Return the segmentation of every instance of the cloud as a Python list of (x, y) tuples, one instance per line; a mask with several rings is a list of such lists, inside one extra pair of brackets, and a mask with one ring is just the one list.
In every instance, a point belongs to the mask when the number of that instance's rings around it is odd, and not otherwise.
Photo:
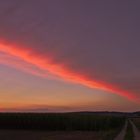
[(41, 78), (47, 77), (48, 73), (45, 71), (39, 69), (33, 65), (30, 64), (24, 61), (23, 60), (8, 54), (2, 53), (0, 53), (0, 64), (1, 64), (13, 67), (25, 72), (38, 76), (43, 77)]
[[(19, 1), (9, 2), (1, 1), (0, 4), (1, 8), (0, 15), (1, 22), (0, 25), (0, 51), (6, 55), (0, 55), (0, 62), (30, 73), (36, 75), (47, 78), (48, 75), (53, 75), (57, 78), (81, 84), (92, 88), (96, 88), (108, 91), (128, 98), (136, 101), (140, 100), (139, 90), (140, 91), (139, 83), (140, 81), (139, 73), (140, 69), (139, 60), (140, 59), (139, 52), (140, 52), (139, 45), (139, 26), (138, 22), (139, 16), (139, 8), (136, 3), (129, 3), (127, 6), (125, 3), (117, 4), (110, 3), (101, 5), (101, 3), (97, 1), (91, 2), (86, 2), (82, 1), (79, 6), (79, 3), (70, 1), (66, 3), (65, 1), (45, 1), (35, 2), (31, 0), (30, 2)], [(130, 9), (135, 9), (132, 14)], [(123, 12), (125, 8), (127, 12)]]
[[(101, 81), (96, 80), (88, 78), (83, 75), (81, 75), (77, 73), (73, 73), (69, 70), (61, 65), (62, 64), (57, 64), (51, 63), (51, 60), (50, 62), (48, 58), (47, 60), (47, 55), (45, 58), (40, 56), (37, 56), (35, 52), (35, 54), (33, 54), (33, 51), (31, 55), (30, 52), (32, 50), (25, 50), (16, 46), (16, 45), (9, 44), (1, 42), (0, 45), (0, 51), (6, 53), (15, 57), (17, 57), (25, 62), (27, 62), (28, 65), (28, 63), (32, 65), (33, 65), (39, 69), (50, 72), (50, 73), (55, 75), (63, 79), (63, 80), (70, 81), (72, 82), (81, 84), (87, 86), (91, 88), (96, 88), (104, 90), (124, 96), (131, 100), (137, 100), (137, 97), (131, 93), (124, 91), (116, 87), (111, 85), (112, 84), (107, 84)], [(25, 68), (28, 68), (26, 64), (27, 63), (25, 63), (24, 68), (25, 71)], [(15, 65), (12, 60), (12, 65), (16, 66)], [(20, 65), (17, 67), (21, 68)], [(31, 74), (33, 71), (31, 72), (30, 70)], [(35, 74), (34, 72), (33, 74)], [(38, 73), (37, 75), (39, 75)]]

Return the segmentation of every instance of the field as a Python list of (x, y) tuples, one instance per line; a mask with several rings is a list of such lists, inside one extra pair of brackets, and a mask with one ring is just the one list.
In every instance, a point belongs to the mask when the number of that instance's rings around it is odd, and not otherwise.
[(108, 115), (103, 115), (91, 113), (48, 113), (44, 114), (40, 113), (23, 113), (1, 113), (0, 116), (0, 137), (6, 140), (14, 139), (15, 140), (26, 140), (24, 139), (29, 140), (27, 139), (34, 140), (78, 140), (76, 139), (85, 140), (94, 140), (92, 139), (101, 140), (112, 140), (118, 133), (124, 124), (125, 120), (125, 118), (124, 117)]
[[(100, 135), (100, 133), (99, 132), (83, 131), (85, 132), (77, 131), (66, 131), (68, 132), (60, 131), (51, 132), (45, 131), (33, 131), (17, 130), (0, 130), (0, 138), (3, 140), (12, 140), (10, 139), (15, 140), (105, 140), (104, 135)], [(107, 139), (107, 136), (106, 139), (107, 140), (112, 140), (111, 138)]]

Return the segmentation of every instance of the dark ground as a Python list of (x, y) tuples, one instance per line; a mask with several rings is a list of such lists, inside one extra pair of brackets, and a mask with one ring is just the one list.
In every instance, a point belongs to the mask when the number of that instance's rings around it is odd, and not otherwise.
[(44, 132), (38, 131), (31, 131), (15, 130), (0, 130), (0, 140), (101, 140), (99, 133), (95, 132), (82, 132), (78, 131), (72, 132), (61, 132), (63, 131), (59, 132), (60, 131), (52, 132), (48, 132), (42, 131)]

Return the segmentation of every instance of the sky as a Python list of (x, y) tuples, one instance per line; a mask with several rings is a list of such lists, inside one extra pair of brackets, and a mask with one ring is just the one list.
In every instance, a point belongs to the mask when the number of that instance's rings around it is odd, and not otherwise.
[(67, 111), (136, 111), (140, 110), (140, 39), (139, 40), (140, 32), (140, 20), (139, 15), (140, 11), (139, 7), (140, 3), (138, 0), (134, 1), (126, 0), (99, 0), (41, 0), (1, 0), (0, 3), (0, 111), (11, 111), (23, 111), (52, 112), (56, 111), (60, 112)]

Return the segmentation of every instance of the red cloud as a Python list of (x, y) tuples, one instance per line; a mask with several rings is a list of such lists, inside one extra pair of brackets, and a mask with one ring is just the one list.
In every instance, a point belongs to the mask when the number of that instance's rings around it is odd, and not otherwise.
[(43, 78), (49, 74), (47, 72), (40, 69), (31, 64), (26, 62), (27, 61), (23, 61), (23, 60), (8, 54), (4, 53), (2, 54), (0, 54), (0, 63), (4, 65), (8, 65), (8, 66), (10, 65), (12, 67), (17, 68), (25, 72), (38, 76), (43, 77)]
[[(39, 76), (46, 77), (46, 73), (48, 72), (61, 78), (61, 79), (69, 81), (87, 86), (91, 88), (97, 88), (103, 90), (111, 92), (109, 93), (117, 94), (121, 96), (125, 97), (130, 100), (137, 101), (139, 101), (136, 96), (132, 93), (125, 91), (121, 89), (117, 88), (117, 86), (113, 86), (107, 83), (99, 81), (95, 79), (91, 79), (77, 73), (72, 73), (69, 69), (65, 67), (60, 64), (55, 64), (50, 61), (50, 58), (38, 55), (36, 53), (35, 54), (33, 50), (25, 49), (23, 47), (15, 45), (16, 44), (9, 44), (1, 41), (0, 44), (0, 51), (7, 54), (8, 55), (20, 59), (20, 62), (19, 64), (16, 60), (16, 63), (12, 61), (7, 61), (4, 59), (0, 57), (0, 62), (4, 63), (5, 64), (12, 65), (15, 67), (17, 67), (23, 70)], [(33, 67), (37, 67), (38, 71), (34, 70)], [(20, 63), (23, 62), (22, 65)], [(30, 66), (30, 67), (27, 66), (31, 65)], [(43, 71), (43, 75), (42, 73)]]

